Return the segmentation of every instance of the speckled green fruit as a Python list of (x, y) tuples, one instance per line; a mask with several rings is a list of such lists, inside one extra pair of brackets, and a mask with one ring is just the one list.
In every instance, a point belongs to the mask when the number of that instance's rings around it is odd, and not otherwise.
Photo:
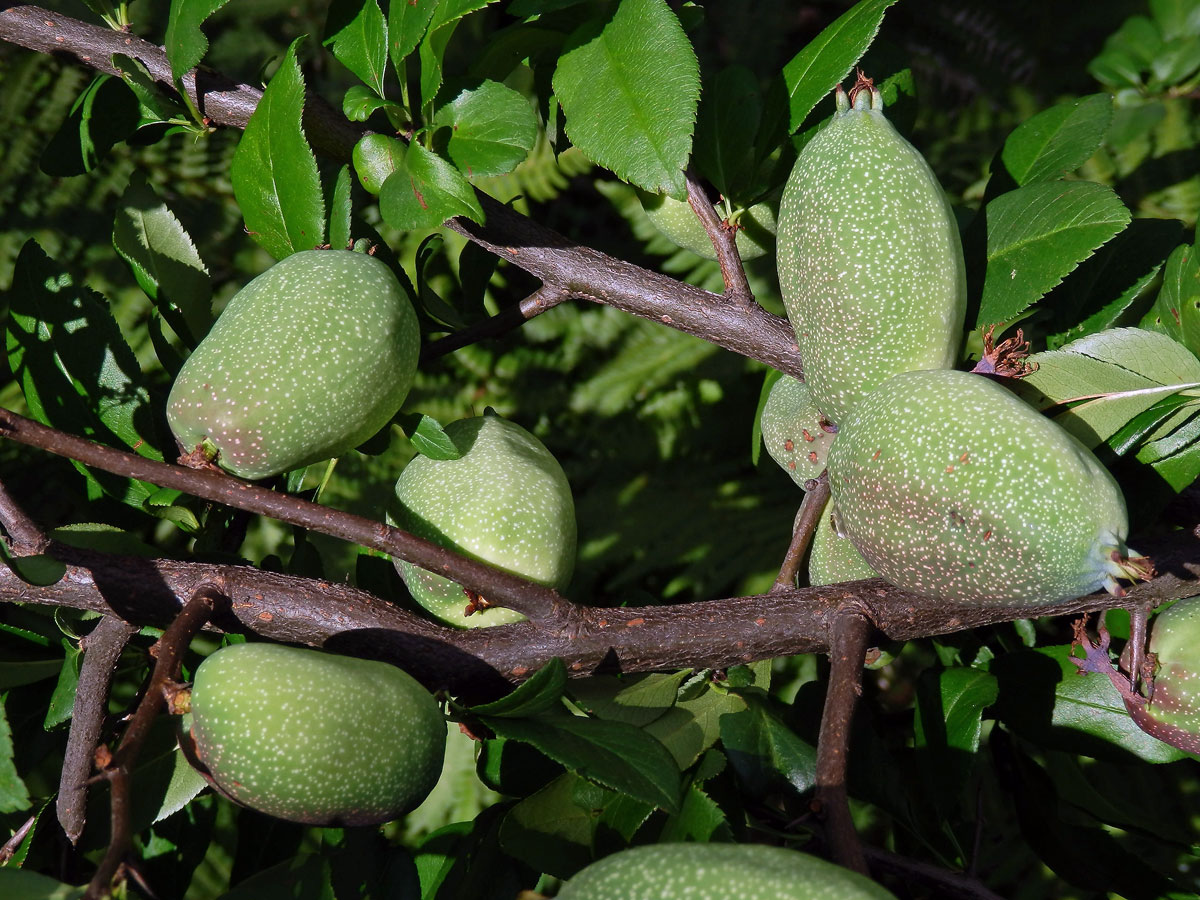
[(822, 416), (813, 403), (806, 383), (785, 374), (772, 385), (760, 416), (760, 429), (766, 449), (770, 455), (798, 485), (804, 488), (808, 482), (819, 477), (826, 467), (827, 453), (836, 435), (822, 427)]
[(340, 250), (318, 250), (293, 253), (251, 281), (231, 299), (211, 330), (187, 360), (173, 383), (166, 414), (174, 435), (187, 453), (203, 443), (218, 451), (217, 462), (236, 476), (257, 479), (340, 455), (371, 437), (397, 412), (406, 397), (415, 374), (420, 338), (417, 317), (401, 285), (386, 264), (366, 254)]
[(423, 801), (440, 776), (445, 739), (445, 724), (433, 696), (402, 670), (388, 664), (281, 645), (243, 644), (222, 648), (205, 659), (196, 670), (191, 699), (196, 754), (220, 789), (241, 804), (282, 819), (313, 824), (342, 825), (377, 823), (392, 820)]
[(949, 369), (896, 374), (865, 398), (842, 427), (828, 457), (829, 479), (839, 527), (882, 578), (917, 594), (975, 605), (1037, 605), (1085, 595), (1103, 587), (1119, 591), (1115, 578), (1125, 574), (1126, 507), (1117, 483), (1091, 452), (1075, 438), (1000, 385), (984, 376)]
[(826, 506), (812, 540), (808, 563), (809, 584), (813, 586), (827, 585), (879, 577), (850, 540), (837, 534), (832, 521), (833, 505)]
[[(462, 454), (458, 460), (436, 460), (420, 455), (409, 462), (396, 482), (394, 501), (387, 512), (389, 521), (428, 540), (517, 575), (560, 590), (568, 585), (574, 568), (577, 536), (574, 508), (570, 487), (560, 466), (543, 444), (522, 427), (491, 412), (482, 416), (450, 423), (444, 430)], [(416, 602), (442, 621), (467, 628), (522, 621), (522, 615), (496, 606), (466, 614), (469, 601), (460, 585), (398, 559), (395, 564)]]
[(890, 900), (895, 900), (892, 894), (861, 875), (815, 857), (794, 850), (760, 845), (668, 843), (636, 847), (613, 854), (589, 865), (570, 879), (558, 894), (558, 900)]
[(1156, 656), (1152, 698), (1146, 710), (1154, 718), (1194, 734), (1200, 734), (1200, 597), (1180, 600), (1154, 618), (1148, 650)]
[(797, 340), (814, 403), (832, 422), (840, 424), (860, 398), (892, 375), (906, 370), (947, 368), (956, 362), (965, 309), (965, 268), (958, 230), (946, 196), (922, 155), (886, 120), (877, 90), (860, 90), (852, 107), (839, 87), (835, 117), (803, 148), (785, 187), (779, 213), (777, 264), (780, 288)]
[[(677, 246), (710, 260), (716, 259), (715, 249), (702, 223), (687, 202), (678, 200), (664, 194), (652, 194), (638, 190), (638, 197), (647, 216), (656, 229)], [(773, 251), (775, 244), (776, 220), (778, 199), (756, 203), (743, 210), (736, 218), (737, 231), (735, 243), (742, 261), (755, 259)], [(716, 207), (718, 219), (724, 219), (724, 213)]]

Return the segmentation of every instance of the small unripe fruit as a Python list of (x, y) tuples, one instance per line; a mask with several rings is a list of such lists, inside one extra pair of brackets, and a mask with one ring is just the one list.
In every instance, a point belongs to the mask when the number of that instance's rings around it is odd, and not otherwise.
[(183, 365), (168, 397), (167, 418), (174, 435), (188, 453), (199, 445), (218, 453), (217, 462), (232, 474), (255, 480), (345, 453), (376, 433), (400, 409), (415, 376), (420, 339), (416, 315), (402, 287), (386, 264), (366, 254), (340, 250), (313, 250), (290, 255), (248, 283), (229, 302), (212, 329)]
[(836, 436), (823, 426), (821, 415), (812, 402), (810, 393), (805, 383), (785, 374), (772, 385), (760, 416), (760, 429), (767, 452), (801, 488), (824, 472), (829, 448)]
[(371, 824), (391, 820), (419, 804), (435, 785), (441, 771), (446, 728), (434, 697), (408, 674), (389, 664), (281, 645), (241, 644), (222, 648), (205, 659), (197, 669), (191, 695), (192, 729), (196, 755), (219, 790), (239, 803), (284, 820), (323, 825)]
[(832, 521), (832, 505), (827, 505), (812, 538), (808, 563), (809, 585), (820, 586), (879, 577), (850, 540), (837, 534)]
[(965, 268), (957, 226), (946, 196), (922, 155), (885, 119), (879, 94), (873, 89), (859, 91), (852, 107), (839, 87), (836, 115), (802, 150), (785, 187), (779, 211), (777, 263), (780, 288), (797, 341), (814, 404), (831, 421), (840, 425), (855, 404), (873, 388), (900, 371), (951, 367), (956, 361), (965, 311), (966, 291)]
[[(656, 229), (676, 245), (706, 259), (715, 260), (716, 254), (713, 244), (703, 224), (688, 203), (663, 194), (652, 194), (638, 190), (638, 197), (647, 216)], [(773, 251), (775, 243), (776, 221), (778, 202), (777, 198), (774, 202), (762, 201), (743, 210), (734, 223), (737, 230), (735, 242), (739, 255), (743, 261), (755, 259)], [(722, 212), (715, 208), (718, 219), (724, 218)]]
[(895, 900), (893, 895), (864, 876), (799, 851), (763, 845), (668, 843), (640, 846), (619, 852), (591, 864), (571, 878), (558, 894), (558, 900), (744, 900)]
[[(419, 455), (409, 462), (396, 482), (394, 501), (388, 509), (388, 521), (427, 540), (556, 590), (566, 588), (573, 572), (577, 539), (575, 515), (570, 486), (558, 462), (539, 440), (520, 426), (493, 413), (448, 424), (444, 431), (463, 455), (458, 459), (438, 460)], [(521, 614), (499, 607), (467, 610), (470, 603), (461, 586), (444, 577), (396, 559), (395, 564), (416, 602), (442, 621), (467, 628), (522, 621)]]
[(930, 370), (897, 374), (866, 397), (840, 429), (827, 465), (837, 525), (879, 575), (903, 589), (934, 598), (977, 605), (1034, 605), (1083, 596), (1103, 587), (1119, 593), (1116, 577), (1134, 575), (1136, 567), (1123, 558), (1128, 527), (1125, 503), (1116, 482), (1086, 446), (1010, 392), (984, 376), (952, 370)]
[(1145, 710), (1153, 718), (1193, 734), (1200, 734), (1200, 598), (1189, 598), (1177, 602), (1154, 618), (1148, 650), (1156, 656), (1152, 697)]

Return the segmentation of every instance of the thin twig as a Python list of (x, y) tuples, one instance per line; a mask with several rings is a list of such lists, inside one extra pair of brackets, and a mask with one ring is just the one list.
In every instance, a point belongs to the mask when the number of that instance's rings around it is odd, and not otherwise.
[(948, 871), (935, 865), (908, 858), (885, 850), (868, 846), (863, 849), (872, 870), (876, 872), (887, 872), (907, 882), (922, 884), (933, 889), (936, 897), (957, 898), (964, 900), (1006, 900), (971, 876)]
[(87, 782), (92, 770), (95, 750), (100, 738), (107, 710), (109, 692), (113, 674), (121, 653), (138, 628), (112, 616), (103, 616), (96, 627), (81, 642), (84, 652), (72, 714), (56, 806), (58, 820), (71, 843), (75, 845), (83, 831), (86, 821)]
[(0, 848), (0, 867), (7, 865), (16, 853), (20, 846), (36, 823), (39, 815), (35, 813), (27, 818), (27, 819)]
[(806, 492), (794, 524), (792, 538), (779, 574), (772, 588), (773, 593), (794, 588), (801, 560), (809, 547), (823, 511), (829, 500), (830, 490), (827, 476), (823, 474), (812, 489)]
[(820, 727), (817, 754), (814, 806), (824, 821), (834, 860), (845, 867), (867, 875), (865, 856), (851, 817), (846, 781), (852, 718), (860, 696), (864, 658), (871, 629), (870, 622), (861, 611), (849, 608), (840, 611), (833, 621), (830, 652), (831, 672)]
[(111, 784), (111, 827), (110, 844), (85, 893), (85, 900), (98, 900), (111, 895), (112, 884), (132, 844), (132, 815), (130, 791), (130, 773), (154, 722), (166, 702), (165, 690), (170, 683), (178, 680), (184, 656), (192, 639), (203, 627), (219, 604), (228, 601), (213, 585), (205, 585), (197, 590), (153, 648), (157, 658), (148, 686), (109, 764), (103, 767), (103, 774)]
[(725, 285), (725, 296), (740, 306), (747, 308), (753, 307), (755, 303), (736, 244), (736, 228), (726, 227), (691, 169), (686, 172), (688, 203), (703, 225), (714, 247)]
[(467, 588), (487, 597), (491, 604), (514, 609), (533, 621), (554, 622), (559, 627), (569, 626), (575, 608), (551, 589), (458, 554), (408, 532), (359, 516), (339, 511), (246, 482), (223, 473), (167, 464), (102, 445), (40, 424), (5, 409), (0, 409), (0, 435), (82, 461), (113, 473), (184, 491), (189, 494), (296, 525), (381, 551), (447, 577)]
[(517, 303), (505, 307), (496, 315), (425, 345), (421, 352), (420, 361), (424, 363), (486, 339), (500, 336), (514, 330), (527, 321), (572, 298), (571, 293), (544, 285)]
[(14, 556), (32, 556), (44, 552), (49, 543), (49, 539), (43, 531), (11, 496), (2, 482), (0, 482), (0, 524), (11, 538), (11, 548)]

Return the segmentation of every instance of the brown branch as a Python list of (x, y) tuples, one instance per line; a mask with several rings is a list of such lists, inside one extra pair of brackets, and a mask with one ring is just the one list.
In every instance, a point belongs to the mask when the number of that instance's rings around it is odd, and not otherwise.
[(909, 883), (923, 884), (933, 889), (936, 897), (959, 898), (963, 900), (1005, 900), (990, 890), (978, 880), (968, 875), (948, 871), (938, 866), (912, 859), (878, 848), (868, 846), (863, 849), (873, 872), (887, 872)]
[(132, 815), (130, 791), (130, 773), (154, 722), (166, 702), (166, 691), (170, 683), (178, 680), (184, 655), (191, 641), (225, 599), (214, 586), (205, 584), (198, 588), (151, 651), (158, 656), (148, 686), (116, 750), (101, 772), (110, 783), (111, 823), (110, 843), (84, 895), (85, 900), (97, 900), (111, 895), (113, 880), (117, 875), (132, 844)]
[(422, 364), (488, 338), (497, 337), (515, 329), (525, 322), (568, 300), (581, 296), (555, 290), (544, 285), (524, 299), (501, 310), (496, 315), (425, 345), (419, 355)]
[[(478, 194), (486, 216), (484, 226), (454, 218), (444, 225), (539, 278), (550, 290), (608, 305), (685, 332), (798, 377), (802, 377), (799, 354), (789, 322), (755, 305), (738, 306), (717, 295), (574, 243), (485, 194)], [(138, 59), (164, 87), (171, 89), (169, 67), (163, 49), (134, 36), (83, 23), (35, 6), (18, 5), (0, 11), (0, 39), (42, 53), (65, 54), (94, 69), (112, 74), (111, 57), (115, 51)], [(184, 78), (184, 86), (195, 104), (213, 125), (244, 128), (261, 96), (259, 88), (235, 84), (203, 69)], [(310, 94), (305, 103), (304, 130), (317, 151), (335, 160), (349, 162), (354, 144), (366, 133), (318, 96)]]
[(736, 228), (726, 228), (694, 174), (689, 170), (686, 174), (688, 203), (703, 225), (714, 247), (726, 289), (725, 295), (740, 307), (749, 308), (754, 305), (753, 293), (750, 288), (736, 244)]
[(861, 692), (862, 673), (871, 623), (861, 611), (849, 607), (839, 611), (833, 620), (830, 652), (831, 673), (821, 720), (817, 751), (814, 808), (823, 820), (835, 863), (864, 874), (868, 874), (865, 856), (851, 817), (846, 783), (852, 718)]
[(370, 519), (332, 509), (249, 483), (217, 471), (193, 469), (163, 463), (73, 436), (0, 408), (0, 436), (75, 459), (112, 473), (187, 492), (192, 495), (326, 534), (386, 553), (448, 577), (470, 590), (485, 595), (492, 604), (512, 608), (535, 622), (555, 623), (556, 627), (568, 627), (575, 609), (554, 591), (453, 552), (407, 532)]
[(811, 543), (812, 539), (830, 495), (830, 490), (827, 476), (823, 474), (811, 491), (806, 492), (794, 524), (792, 538), (779, 574), (771, 591), (776, 592), (795, 587), (798, 570), (805, 553)]
[(107, 710), (110, 686), (117, 662), (128, 641), (138, 628), (112, 616), (103, 616), (96, 627), (81, 642), (84, 652), (72, 714), (56, 806), (58, 820), (71, 843), (75, 844), (83, 831), (86, 820), (87, 782), (92, 770), (95, 750), (99, 742)]
[(12, 553), (17, 556), (27, 556), (41, 554), (50, 543), (48, 537), (11, 496), (2, 482), (0, 482), (0, 525), (9, 536)]

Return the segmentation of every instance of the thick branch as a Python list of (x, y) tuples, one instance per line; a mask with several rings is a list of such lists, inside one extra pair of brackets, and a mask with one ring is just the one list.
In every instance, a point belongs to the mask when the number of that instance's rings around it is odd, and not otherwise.
[[(542, 280), (547, 289), (617, 307), (630, 313), (694, 335), (802, 378), (798, 348), (788, 321), (754, 305), (746, 306), (574, 243), (486, 195), (479, 194), (487, 218), (484, 225), (453, 218), (446, 225)], [(139, 59), (162, 84), (170, 88), (170, 71), (163, 49), (140, 39), (99, 26), (89, 25), (34, 6), (18, 5), (0, 12), (0, 40), (45, 53), (67, 54), (89, 67), (112, 74), (111, 57), (115, 51)], [(260, 89), (232, 83), (202, 69), (185, 77), (184, 84), (197, 107), (215, 125), (243, 128), (262, 95)], [(349, 162), (353, 145), (365, 133), (319, 97), (309, 96), (305, 109), (305, 131), (317, 151), (338, 161)]]

